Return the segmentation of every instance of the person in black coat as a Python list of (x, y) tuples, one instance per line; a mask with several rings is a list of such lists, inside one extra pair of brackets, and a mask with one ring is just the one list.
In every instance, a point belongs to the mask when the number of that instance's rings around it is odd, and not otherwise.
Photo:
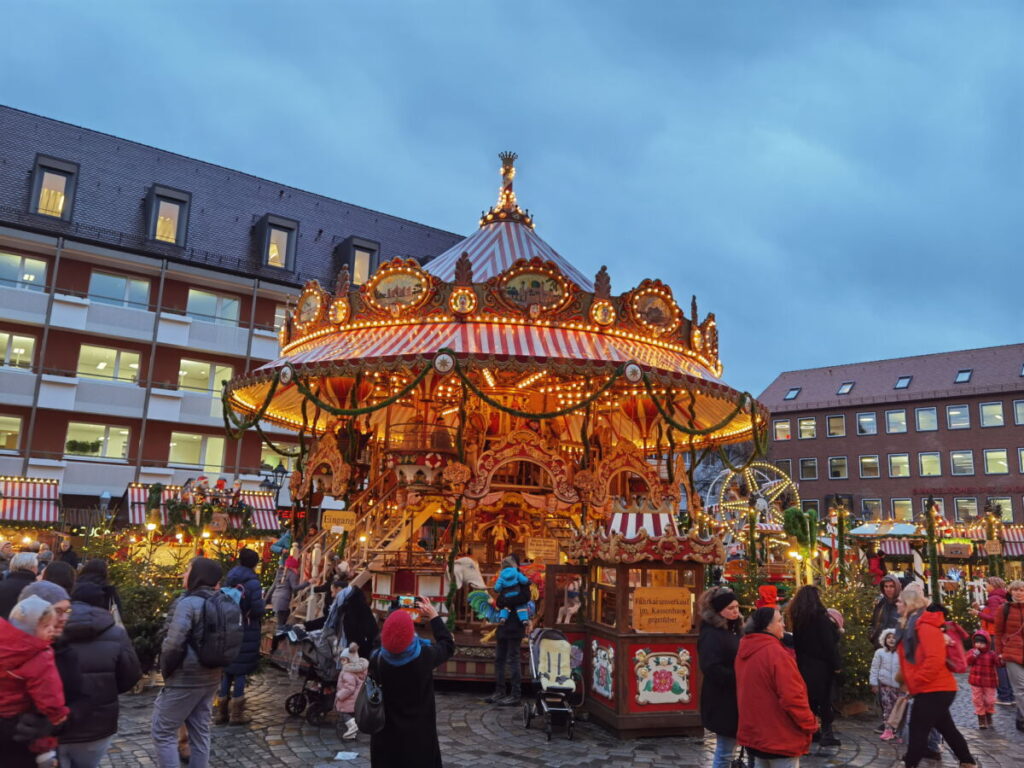
[(717, 586), (702, 593), (697, 606), (700, 625), (697, 649), (702, 678), (700, 705), (702, 724), (708, 730), (716, 734), (716, 749), (711, 768), (730, 768), (737, 744), (738, 711), (735, 670), (734, 666), (742, 631), (742, 620), (739, 604), (735, 594), (727, 588)]
[(813, 585), (805, 585), (798, 590), (788, 607), (793, 635), (798, 667), (807, 687), (810, 707), (821, 720), (820, 735), (815, 736), (822, 746), (839, 746), (840, 742), (833, 733), (834, 713), (832, 703), (832, 696), (837, 677), (841, 672), (841, 659), (839, 649), (839, 633), (836, 625), (829, 617), (820, 597), (819, 589)]
[[(115, 586), (109, 583), (108, 565), (106, 561), (100, 558), (96, 558), (85, 561), (77, 575), (76, 584), (83, 584), (87, 583), (94, 584), (100, 587), (105, 597), (105, 604), (101, 606), (123, 620), (123, 609), (118, 591)], [(73, 593), (71, 598), (75, 599)]]
[(420, 614), (428, 620), (435, 639), (433, 643), (417, 636), (412, 620), (405, 610), (394, 611), (386, 621), (380, 635), (381, 649), (371, 657), (370, 674), (380, 682), (384, 695), (385, 724), (382, 730), (372, 735), (370, 751), (371, 768), (440, 768), (442, 764), (436, 724), (436, 708), (433, 687), (433, 670), (451, 657), (455, 649), (454, 640), (433, 605), (421, 597), (416, 604)]
[(358, 644), (360, 656), (367, 658), (375, 644), (379, 634), (378, 624), (362, 589), (349, 584), (345, 576), (339, 576), (336, 582), (341, 588), (334, 598), (324, 625), (332, 629), (339, 639), (339, 647), (345, 647), (354, 642)]
[(260, 561), (258, 553), (246, 547), (239, 551), (238, 564), (229, 571), (224, 581), (224, 588), (235, 588), (241, 591), (239, 606), (242, 614), (243, 624), (243, 637), (239, 653), (233, 662), (224, 668), (218, 696), (213, 703), (215, 724), (229, 723), (238, 726), (252, 721), (246, 714), (244, 693), (247, 675), (255, 671), (259, 662), (262, 618), (266, 610), (261, 584), (255, 570)]
[(58, 750), (61, 761), (73, 766), (95, 768), (106, 753), (109, 743), (118, 729), (119, 708), (118, 696), (130, 690), (141, 677), (140, 664), (132, 643), (125, 630), (116, 624), (110, 611), (105, 608), (109, 596), (97, 583), (79, 583), (75, 589), (71, 614), (61, 639), (75, 651), (83, 683), (84, 696), (68, 704), (74, 712), (69, 725), (60, 732)]
[(14, 606), (19, 600), (19, 595), (24, 588), (36, 580), (38, 568), (36, 554), (28, 552), (19, 552), (12, 557), (7, 575), (0, 583), (0, 617), (7, 619)]
[(55, 556), (54, 560), (67, 563), (73, 568), (77, 569), (81, 562), (79, 555), (73, 548), (72, 543), (67, 539), (61, 540), (60, 550)]

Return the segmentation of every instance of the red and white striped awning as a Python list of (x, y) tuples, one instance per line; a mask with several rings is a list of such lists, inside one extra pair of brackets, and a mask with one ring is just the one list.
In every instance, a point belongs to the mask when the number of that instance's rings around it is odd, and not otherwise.
[(1024, 557), (1024, 542), (1016, 541), (1009, 541), (1004, 544), (1003, 552), (1003, 556), (1016, 557)]
[[(281, 526), (277, 514), (275, 493), (267, 491), (242, 491), (241, 496), (242, 501), (253, 508), (251, 523), (253, 528), (263, 531), (279, 531)], [(234, 527), (240, 527), (241, 521), (236, 516), (232, 516), (231, 520)]]
[[(1024, 528), (1006, 525), (1002, 528), (1001, 537), (1004, 542), (1024, 542)], [(976, 541), (985, 541), (987, 538), (987, 533), (986, 526), (974, 526), (966, 530), (966, 536)]]
[[(128, 519), (130, 525), (145, 525), (147, 521), (147, 515), (146, 504), (148, 500), (150, 486), (147, 484), (133, 483), (128, 486)], [(162, 525), (167, 523), (167, 512), (166, 503), (179, 495), (182, 486), (167, 485), (162, 488), (160, 510), (160, 518)]]
[(756, 525), (757, 532), (762, 533), (782, 533), (784, 530), (783, 525), (778, 523), (758, 522)]
[(672, 514), (638, 513), (614, 513), (611, 517), (608, 527), (609, 533), (619, 533), (629, 540), (637, 537), (642, 527), (650, 537), (659, 537), (665, 535), (676, 535), (676, 529)]
[[(251, 526), (257, 530), (278, 531), (280, 527), (276, 511), (275, 496), (272, 492), (262, 491), (242, 491), (241, 500), (253, 508)], [(129, 511), (129, 525), (144, 525), (147, 521), (146, 506), (150, 485), (134, 483), (128, 487)], [(167, 502), (177, 498), (181, 491), (181, 486), (164, 486), (161, 495), (160, 517), (162, 525), (168, 522)], [(237, 528), (241, 526), (241, 519), (237, 516), (231, 515), (231, 525)]]
[(908, 539), (890, 538), (878, 540), (878, 545), (881, 550), (885, 552), (886, 556), (897, 557), (913, 557), (913, 550)]
[(18, 477), (0, 477), (0, 520), (8, 521), (42, 523), (57, 523), (59, 519), (59, 482), (54, 480)]

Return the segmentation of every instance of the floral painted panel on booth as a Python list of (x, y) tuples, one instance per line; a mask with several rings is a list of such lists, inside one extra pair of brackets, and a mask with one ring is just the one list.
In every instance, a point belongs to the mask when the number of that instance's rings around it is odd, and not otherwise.
[(592, 659), (591, 669), (592, 673), (591, 682), (591, 691), (592, 695), (611, 701), (615, 699), (615, 647), (610, 643), (600, 639), (595, 639), (591, 641)]
[(632, 673), (629, 677), (630, 695), (628, 706), (630, 712), (671, 711), (696, 709), (697, 703), (693, 674), (695, 663), (695, 648), (678, 643), (639, 645), (630, 647)]

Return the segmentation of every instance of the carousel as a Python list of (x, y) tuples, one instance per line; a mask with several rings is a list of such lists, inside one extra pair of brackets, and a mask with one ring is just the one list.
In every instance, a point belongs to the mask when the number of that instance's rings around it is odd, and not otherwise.
[[(459, 651), (439, 675), (488, 680), (494, 672), (488, 606), (472, 598), (492, 586), (503, 556), (518, 553), (536, 586), (536, 623), (563, 628), (577, 649), (573, 662), (612, 727), (630, 731), (630, 716), (677, 727), (680, 708), (697, 716), (695, 638), (691, 620), (662, 616), (669, 599), (685, 601), (687, 618), (704, 583), (704, 566), (724, 563), (724, 549), (692, 488), (693, 472), (702, 459), (726, 444), (752, 440), (762, 446), (767, 416), (751, 396), (723, 383), (715, 314), (700, 316), (695, 297), (682, 307), (668, 285), (650, 278), (617, 295), (604, 266), (590, 279), (536, 235), (533, 215), (519, 206), (513, 188), (515, 154), (503, 152), (498, 203), (481, 216), (478, 231), (425, 265), (401, 257), (385, 262), (360, 286), (343, 266), (333, 287), (309, 281), (279, 332), (280, 358), (231, 381), (224, 391), (225, 423), (231, 436), (268, 422), (298, 432), (299, 444), (289, 490), (316, 535), (295, 531), (305, 566), (315, 578), (334, 551), (354, 564), (376, 610), (383, 612), (400, 596), (421, 595), (434, 601), (453, 624)], [(311, 601), (300, 609), (312, 617), (321, 609)], [(665, 692), (658, 687), (668, 669), (672, 678)]]

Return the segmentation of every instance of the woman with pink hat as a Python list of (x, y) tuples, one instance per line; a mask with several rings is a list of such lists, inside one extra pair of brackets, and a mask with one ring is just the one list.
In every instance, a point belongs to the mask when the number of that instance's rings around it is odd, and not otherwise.
[(272, 606), (276, 614), (278, 630), (286, 625), (291, 610), (290, 606), (292, 598), (296, 593), (309, 586), (310, 582), (300, 582), (299, 563), (296, 558), (290, 556), (285, 560), (283, 574), (279, 575), (271, 596)]

